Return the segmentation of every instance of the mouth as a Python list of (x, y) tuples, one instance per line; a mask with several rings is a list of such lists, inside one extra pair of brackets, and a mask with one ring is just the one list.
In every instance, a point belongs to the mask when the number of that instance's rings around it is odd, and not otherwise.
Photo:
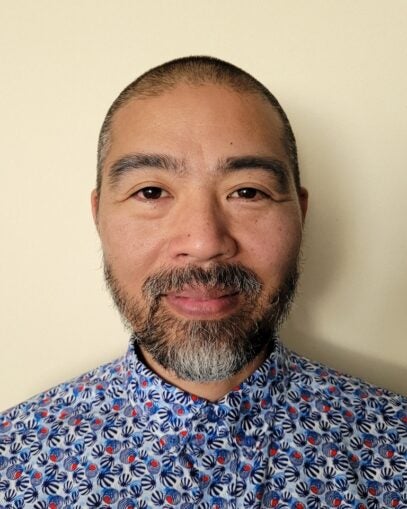
[(196, 288), (188, 288), (178, 292), (170, 292), (164, 295), (163, 298), (168, 307), (183, 318), (200, 319), (219, 319), (234, 312), (239, 305), (240, 301), (239, 296), (239, 292), (235, 292), (226, 290), (200, 288)]

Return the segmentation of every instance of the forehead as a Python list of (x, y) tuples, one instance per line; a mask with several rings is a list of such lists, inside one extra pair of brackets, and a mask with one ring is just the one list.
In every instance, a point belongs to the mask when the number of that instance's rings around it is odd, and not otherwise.
[(105, 166), (109, 167), (112, 162), (125, 154), (134, 152), (163, 153), (186, 159), (200, 158), (210, 165), (220, 157), (231, 157), (239, 153), (244, 154), (273, 156), (287, 161), (286, 153), (282, 139), (283, 128), (280, 116), (268, 101), (258, 93), (238, 92), (226, 86), (210, 84), (195, 86), (180, 84), (157, 96), (146, 98), (135, 97), (117, 111), (113, 118), (111, 132), (111, 141)]

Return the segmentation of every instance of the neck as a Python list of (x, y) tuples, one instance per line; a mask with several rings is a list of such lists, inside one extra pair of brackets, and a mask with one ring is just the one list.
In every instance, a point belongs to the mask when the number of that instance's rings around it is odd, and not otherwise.
[(140, 346), (138, 351), (142, 354), (142, 359), (146, 366), (167, 382), (179, 388), (184, 391), (212, 402), (216, 402), (231, 391), (234, 388), (239, 385), (257, 369), (264, 361), (268, 353), (268, 349), (265, 349), (257, 356), (241, 371), (229, 378), (217, 381), (201, 382), (197, 382), (181, 379), (173, 372), (164, 368), (152, 358), (153, 357)]

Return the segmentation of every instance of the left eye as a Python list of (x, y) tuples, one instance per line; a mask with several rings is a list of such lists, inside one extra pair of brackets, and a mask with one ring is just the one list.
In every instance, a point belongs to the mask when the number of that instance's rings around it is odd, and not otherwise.
[(139, 199), (144, 201), (157, 200), (163, 197), (166, 193), (162, 188), (154, 186), (149, 186), (141, 189), (134, 194), (135, 197)]
[(267, 194), (257, 189), (249, 187), (245, 187), (247, 188), (241, 188), (234, 192), (230, 195), (232, 198), (240, 198), (248, 200), (253, 200), (267, 198)]

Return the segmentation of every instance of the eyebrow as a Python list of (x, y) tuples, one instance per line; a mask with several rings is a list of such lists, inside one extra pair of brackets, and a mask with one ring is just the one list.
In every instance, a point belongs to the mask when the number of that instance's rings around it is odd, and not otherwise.
[(109, 182), (112, 187), (116, 186), (123, 176), (135, 170), (142, 168), (157, 168), (180, 173), (185, 171), (185, 165), (184, 161), (165, 154), (153, 154), (136, 153), (132, 154), (127, 154), (116, 161), (111, 165), (108, 178)]
[(278, 185), (278, 191), (281, 193), (287, 193), (289, 190), (289, 171), (286, 164), (282, 161), (276, 158), (268, 156), (239, 156), (237, 157), (231, 157), (219, 162), (217, 170), (219, 171), (227, 173), (235, 171), (251, 169), (256, 169), (268, 171), (276, 177)]
[[(125, 155), (113, 163), (109, 170), (108, 179), (111, 186), (114, 188), (125, 175), (135, 170), (148, 168), (161, 169), (173, 172), (182, 175), (186, 174), (186, 166), (185, 161), (165, 154), (132, 153)], [(242, 156), (237, 156), (219, 160), (215, 169), (221, 173), (228, 173), (236, 171), (251, 169), (255, 169), (268, 171), (276, 177), (278, 185), (278, 191), (282, 193), (287, 193), (289, 189), (289, 172), (285, 163), (279, 159), (269, 156), (261, 156), (246, 155)]]

